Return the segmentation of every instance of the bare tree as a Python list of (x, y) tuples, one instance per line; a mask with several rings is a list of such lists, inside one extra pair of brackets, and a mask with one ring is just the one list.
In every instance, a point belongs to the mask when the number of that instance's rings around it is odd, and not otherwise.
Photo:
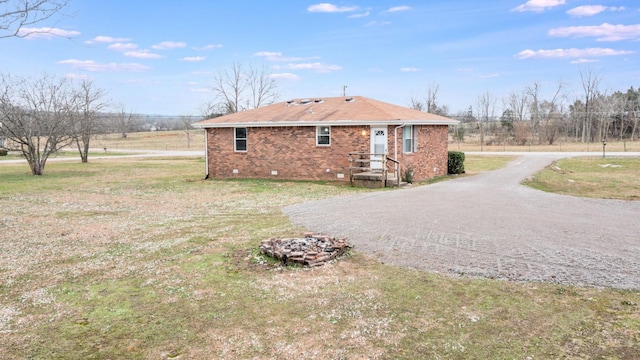
[(0, 135), (6, 138), (5, 149), (20, 152), (28, 162), (33, 175), (42, 175), (48, 158), (62, 148), (69, 145), (73, 141), (74, 132), (73, 125), (70, 119), (74, 110), (72, 103), (73, 93), (66, 79), (59, 79), (46, 75), (34, 80), (23, 78), (0, 75)]
[(633, 141), (636, 139), (635, 134), (638, 129), (640, 121), (640, 96), (636, 95), (628, 100), (629, 117), (632, 119), (633, 124), (630, 136), (630, 140)]
[(192, 132), (190, 131), (193, 129), (192, 122), (191, 118), (188, 116), (184, 116), (180, 117), (180, 122), (187, 139), (187, 148), (190, 148)]
[(448, 116), (449, 109), (446, 105), (440, 106), (438, 103), (438, 97), (439, 85), (435, 83), (431, 83), (427, 89), (427, 92), (424, 101), (414, 97), (412, 97), (410, 101), (412, 109), (420, 111), (425, 111), (430, 113), (439, 115)]
[(495, 115), (495, 108), (497, 100), (489, 91), (486, 91), (478, 97), (478, 117), (480, 128), (480, 137), (481, 151), (483, 151), (484, 141), (484, 134), (485, 136), (484, 128), (491, 118), (492, 119)]
[(546, 140), (549, 145), (553, 145), (554, 142), (559, 133), (562, 126), (562, 103), (565, 98), (563, 91), (566, 86), (565, 81), (559, 80), (557, 84), (551, 99), (543, 101), (540, 107), (542, 118), (542, 122), (541, 126), (542, 130), (542, 137)]
[[(256, 108), (271, 104), (277, 100), (278, 96), (276, 91), (277, 85), (276, 81), (264, 67), (257, 69), (251, 66), (247, 68), (240, 62), (234, 62), (229, 69), (221, 69), (214, 78), (213, 90), (215, 94), (215, 104), (214, 108), (223, 113), (228, 114)], [(210, 104), (208, 107), (213, 108)]]
[(115, 128), (117, 132), (121, 134), (121, 138), (126, 138), (128, 133), (131, 129), (136, 121), (133, 115), (133, 112), (131, 111), (127, 113), (125, 110), (124, 106), (121, 106), (119, 111), (113, 115), (112, 121)]
[(92, 81), (87, 80), (83, 80), (80, 84), (78, 88), (74, 89), (75, 114), (74, 115), (75, 124), (74, 139), (83, 164), (88, 162), (88, 153), (91, 138), (102, 130), (104, 119), (102, 112), (108, 105), (105, 98), (107, 91), (95, 87)]
[(510, 93), (504, 103), (504, 107), (509, 110), (510, 110), (513, 117), (513, 136), (516, 144), (522, 145), (526, 144), (528, 137), (528, 133), (527, 126), (524, 121), (528, 114), (529, 100), (526, 89), (519, 93), (514, 91)]
[(274, 103), (278, 98), (279, 96), (276, 91), (277, 86), (276, 81), (272, 78), (270, 73), (265, 66), (258, 69), (251, 67), (249, 68), (247, 78), (248, 86), (251, 96), (249, 104), (251, 108), (257, 108)]
[(436, 113), (438, 109), (437, 100), (437, 96), (439, 89), (439, 85), (434, 83), (431, 83), (427, 90), (426, 102), (427, 112), (432, 113)]
[(68, 4), (68, 0), (0, 0), (0, 38), (17, 37), (25, 37), (37, 33), (51, 31), (46, 28), (32, 29), (28, 31), (23, 31), (27, 27), (44, 21), (59, 15)]
[(590, 70), (586, 73), (580, 70), (580, 77), (585, 99), (584, 112), (584, 120), (582, 126), (582, 142), (590, 142), (592, 139), (592, 114), (591, 103), (597, 94), (600, 81), (600, 77), (596, 75)]
[(540, 122), (542, 117), (540, 105), (541, 105), (541, 101), (540, 97), (541, 87), (540, 82), (534, 81), (531, 85), (527, 86), (525, 90), (527, 94), (528, 98), (529, 111), (531, 119), (531, 143), (533, 143), (533, 138), (535, 134), (538, 134), (538, 138), (540, 143), (539, 130)]
[(424, 103), (420, 100), (412, 96), (410, 100), (410, 108), (416, 110), (421, 111), (425, 111), (425, 107)]

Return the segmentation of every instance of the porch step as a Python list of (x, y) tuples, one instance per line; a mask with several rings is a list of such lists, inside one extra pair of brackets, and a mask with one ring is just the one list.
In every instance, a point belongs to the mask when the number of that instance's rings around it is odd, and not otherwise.
[(396, 179), (393, 173), (388, 173), (387, 176), (386, 182), (382, 182), (383, 172), (363, 172), (359, 173), (353, 174), (354, 185), (359, 186), (370, 188), (392, 187), (396, 185)]

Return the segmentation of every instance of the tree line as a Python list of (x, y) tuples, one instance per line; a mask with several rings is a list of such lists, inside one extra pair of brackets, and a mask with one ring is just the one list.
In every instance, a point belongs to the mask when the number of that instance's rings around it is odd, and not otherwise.
[(64, 77), (60, 78), (46, 74), (36, 78), (29, 78), (0, 74), (0, 149), (19, 153), (28, 163), (33, 175), (42, 175), (48, 159), (63, 148), (76, 148), (83, 164), (88, 161), (91, 140), (97, 135), (116, 133), (125, 138), (129, 132), (155, 130), (183, 130), (190, 140), (191, 124), (202, 117), (195, 118), (188, 116), (169, 117), (135, 114), (115, 105), (107, 98), (108, 92), (98, 87), (90, 80), (75, 81)]
[(469, 106), (468, 110), (454, 114), (449, 114), (447, 106), (439, 105), (437, 101), (438, 85), (434, 84), (430, 86), (424, 99), (411, 98), (411, 108), (456, 118), (462, 122), (459, 126), (450, 128), (454, 138), (459, 141), (463, 141), (466, 135), (473, 134), (479, 137), (481, 146), (495, 144), (525, 145), (542, 144), (554, 145), (559, 139), (577, 142), (601, 142), (609, 140), (637, 140), (640, 133), (640, 89), (636, 89), (632, 86), (625, 91), (608, 92), (600, 89), (600, 76), (580, 71), (581, 94), (569, 102), (567, 92), (567, 83), (559, 81), (543, 96), (543, 88), (540, 82), (534, 82), (519, 91), (513, 91), (501, 100), (488, 91), (478, 95), (476, 106)]

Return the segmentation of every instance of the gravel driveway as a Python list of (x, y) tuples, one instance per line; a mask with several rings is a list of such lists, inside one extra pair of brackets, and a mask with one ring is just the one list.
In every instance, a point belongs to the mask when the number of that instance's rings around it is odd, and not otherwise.
[[(519, 157), (500, 170), (425, 186), (353, 195), (294, 205), (283, 209), (293, 222), (315, 232), (344, 237), (359, 251), (387, 263), (456, 275), (475, 276), (522, 281), (539, 281), (640, 290), (640, 202), (590, 199), (546, 193), (520, 185), (522, 180), (559, 158), (584, 154), (560, 153), (519, 153)], [(618, 155), (640, 155), (626, 153)]]

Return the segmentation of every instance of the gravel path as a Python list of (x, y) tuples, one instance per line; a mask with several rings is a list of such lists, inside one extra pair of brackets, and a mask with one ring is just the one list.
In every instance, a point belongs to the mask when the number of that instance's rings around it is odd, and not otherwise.
[[(386, 263), (451, 274), (525, 281), (545, 281), (558, 283), (631, 289), (640, 289), (640, 202), (590, 199), (546, 193), (520, 185), (522, 180), (559, 158), (585, 154), (561, 153), (518, 153), (520, 157), (499, 170), (426, 186), (354, 195), (294, 205), (283, 209), (294, 223), (305, 227), (310, 231), (344, 237), (359, 251), (373, 256)], [(637, 152), (617, 155), (640, 156)]]

